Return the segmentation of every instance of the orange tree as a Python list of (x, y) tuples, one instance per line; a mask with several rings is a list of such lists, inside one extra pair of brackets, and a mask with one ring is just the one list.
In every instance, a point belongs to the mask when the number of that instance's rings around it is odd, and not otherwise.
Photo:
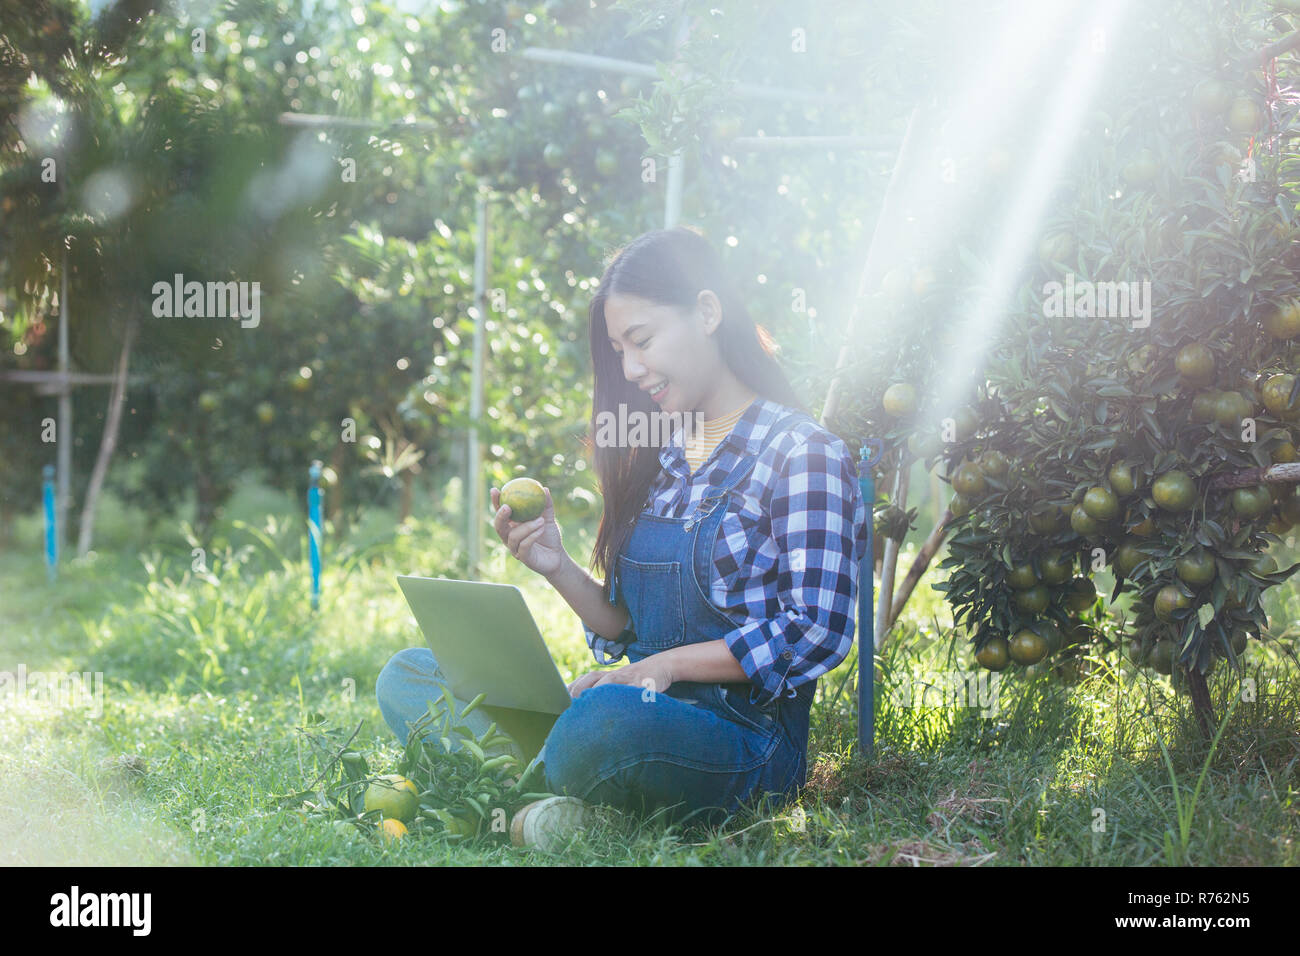
[[(1296, 48), (1295, 17), (1262, 1), (1225, 7), (1202, 0), (1132, 7), (1096, 88), (1072, 124), (1071, 141), (1003, 307), (998, 310), (969, 393), (937, 406), (946, 353), (961, 345), (953, 316), (973, 300), (996, 267), (979, 254), (1016, 223), (997, 208), (1012, 205), (1033, 171), (1021, 165), (1039, 125), (974, 155), (975, 183), (988, 215), (968, 216), (917, 257), (886, 272), (873, 301), (886, 318), (860, 348), (852, 406), (843, 413), (852, 431), (883, 435), (897, 464), (917, 455), (942, 466), (954, 489), (943, 591), (983, 665), (1000, 670), (1011, 662), (1076, 670), (1086, 651), (1124, 642), (1131, 657), (1187, 687), (1204, 728), (1211, 713), (1205, 676), (1220, 658), (1236, 667), (1247, 641), (1268, 626), (1260, 595), (1300, 567), (1279, 568), (1267, 550), (1300, 516), (1294, 485), (1263, 468), (1296, 460), (1300, 315), (1296, 105), (1283, 94)], [(1105, 628), (1093, 575), (1102, 569), (1115, 576), (1111, 603), (1128, 594), (1128, 620)], [(1147, 314), (1124, 310), (1120, 292), (1141, 292), (1150, 282)], [(1059, 65), (1025, 81), (1049, 89)]]

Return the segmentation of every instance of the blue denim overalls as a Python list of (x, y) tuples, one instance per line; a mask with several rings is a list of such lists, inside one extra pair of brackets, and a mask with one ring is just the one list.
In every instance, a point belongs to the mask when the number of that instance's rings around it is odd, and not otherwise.
[[(743, 455), (720, 485), (712, 485), (695, 511), (684, 518), (667, 518), (643, 511), (617, 560), (610, 601), (623, 597), (637, 639), (626, 649), (629, 663), (681, 645), (718, 640), (739, 626), (709, 600), (709, 585), (713, 571), (713, 551), (729, 494), (746, 480), (756, 461), (755, 455)], [(670, 696), (703, 707), (724, 718), (766, 735), (781, 729), (798, 755), (788, 790), (794, 790), (805, 782), (810, 708), (817, 681), (800, 686), (795, 697), (782, 699), (761, 708), (749, 701), (754, 687), (750, 682), (704, 683), (678, 680), (665, 692)], [(790, 421), (807, 416), (794, 412), (781, 417), (768, 432), (776, 436)], [(788, 648), (780, 654), (776, 666), (788, 666), (793, 654)]]

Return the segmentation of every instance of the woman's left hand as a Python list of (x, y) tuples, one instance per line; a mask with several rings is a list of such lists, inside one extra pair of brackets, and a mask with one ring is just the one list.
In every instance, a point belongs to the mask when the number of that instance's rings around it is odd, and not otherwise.
[(633, 685), (655, 693), (664, 693), (671, 686), (675, 679), (665, 654), (659, 653), (648, 657), (638, 662), (628, 664), (610, 671), (596, 671), (585, 674), (569, 685), (570, 695), (576, 698), (586, 689), (608, 683), (616, 683)]

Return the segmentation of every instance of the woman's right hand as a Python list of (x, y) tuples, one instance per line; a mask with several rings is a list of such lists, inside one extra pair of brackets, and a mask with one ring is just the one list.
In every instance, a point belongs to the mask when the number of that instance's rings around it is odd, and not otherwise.
[(494, 527), (499, 537), (508, 547), (512, 555), (533, 571), (548, 577), (560, 570), (565, 554), (549, 488), (545, 488), (546, 504), (542, 515), (533, 521), (520, 523), (509, 518), (510, 508), (500, 504), (498, 488), (492, 486), (490, 493), (492, 507), (496, 510)]

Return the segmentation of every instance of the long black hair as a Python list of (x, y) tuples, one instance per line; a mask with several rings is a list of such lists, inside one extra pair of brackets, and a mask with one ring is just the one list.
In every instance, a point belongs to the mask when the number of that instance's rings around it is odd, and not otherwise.
[(608, 598), (613, 564), (630, 534), (660, 468), (658, 447), (651, 444), (631, 448), (603, 447), (594, 440), (601, 413), (618, 416), (620, 403), (629, 411), (652, 415), (658, 408), (645, 392), (624, 377), (622, 361), (609, 343), (604, 304), (614, 293), (633, 296), (658, 304), (689, 310), (696, 305), (699, 293), (708, 288), (719, 298), (723, 319), (715, 335), (723, 362), (744, 385), (761, 397), (808, 413), (775, 357), (776, 344), (764, 327), (756, 325), (728, 276), (713, 245), (696, 228), (681, 226), (647, 232), (613, 253), (589, 306), (589, 335), (595, 382), (590, 432), (584, 443), (592, 452), (604, 505), (591, 562), (592, 569), (605, 575), (605, 593)]

